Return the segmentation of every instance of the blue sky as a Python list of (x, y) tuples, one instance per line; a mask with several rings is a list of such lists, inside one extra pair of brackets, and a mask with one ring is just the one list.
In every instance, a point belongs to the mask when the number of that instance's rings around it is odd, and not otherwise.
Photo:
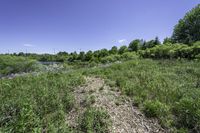
[(200, 0), (123, 0), (0, 0), (0, 53), (13, 52), (24, 52), (49, 53), (64, 51), (70, 52), (83, 50), (83, 51), (100, 49), (105, 48), (111, 48), (113, 45), (120, 46), (124, 44), (128, 44), (131, 40), (138, 38), (148, 40), (155, 38), (157, 35), (162, 41), (164, 37), (171, 36), (175, 24), (177, 24), (178, 20), (184, 16), (186, 12), (200, 3)]

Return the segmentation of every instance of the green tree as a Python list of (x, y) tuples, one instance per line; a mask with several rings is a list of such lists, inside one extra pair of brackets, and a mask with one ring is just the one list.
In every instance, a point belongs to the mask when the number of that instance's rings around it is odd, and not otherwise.
[(85, 60), (88, 61), (90, 61), (92, 58), (93, 54), (91, 50), (87, 52), (85, 56)]
[(72, 53), (71, 52), (69, 57), (68, 58), (69, 63), (70, 62), (74, 62), (72, 61), (77, 60), (78, 56), (78, 55), (76, 51)]
[(153, 40), (151, 40), (147, 42), (146, 41), (145, 48), (151, 48), (157, 46), (155, 45), (160, 45), (161, 44), (158, 37), (157, 37)]
[(178, 24), (175, 26), (172, 37), (173, 42), (179, 43), (192, 44), (192, 43), (200, 40), (200, 4), (198, 4), (198, 5), (186, 14), (183, 19), (180, 19)]
[(172, 42), (171, 38), (165, 37), (167, 38), (164, 38), (163, 44), (167, 44), (172, 43)]
[(141, 49), (144, 50), (147, 48), (147, 42), (144, 40), (142, 43)]
[(108, 50), (104, 48), (105, 49), (101, 49), (99, 52), (99, 57), (104, 57), (109, 55), (109, 54)]
[(135, 40), (134, 40), (130, 43), (128, 47), (129, 51), (138, 51), (140, 47), (141, 43), (141, 40), (137, 39)]
[(109, 52), (111, 54), (117, 54), (118, 49), (117, 46), (113, 46)]
[(78, 60), (85, 61), (85, 52), (83, 51), (81, 51), (78, 57)]
[(126, 45), (124, 45), (120, 47), (118, 53), (121, 54), (122, 54), (128, 51), (128, 49)]

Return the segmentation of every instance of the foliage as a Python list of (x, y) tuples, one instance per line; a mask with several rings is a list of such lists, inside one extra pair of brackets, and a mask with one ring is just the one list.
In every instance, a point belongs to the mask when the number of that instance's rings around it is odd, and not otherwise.
[(106, 63), (110, 63), (120, 61), (124, 61), (133, 59), (137, 59), (138, 57), (135, 52), (126, 52), (121, 55), (113, 55), (107, 56), (103, 58), (102, 57), (100, 62), (106, 64)]
[[(98, 75), (110, 80), (117, 86), (121, 89), (122, 93), (129, 96), (135, 100), (137, 105), (144, 111), (147, 116), (156, 117), (158, 118), (163, 126), (174, 129), (175, 126), (177, 129), (182, 128), (192, 130), (193, 132), (197, 132), (200, 125), (199, 114), (200, 92), (198, 87), (200, 76), (200, 62), (193, 61), (177, 60), (158, 60), (140, 59), (126, 62), (119, 64), (114, 64), (106, 68), (98, 68), (90, 70), (84, 73), (87, 74)], [(186, 99), (186, 103), (183, 99), (182, 98)]]
[(198, 58), (198, 56), (200, 53), (200, 43), (198, 42), (197, 42), (193, 44), (195, 45), (190, 46), (183, 44), (172, 44), (158, 45), (152, 48), (147, 49), (145, 50), (141, 50), (138, 52), (140, 56), (144, 57), (145, 58), (149, 58), (164, 59), (181, 58), (193, 59)]
[(79, 128), (80, 132), (87, 133), (109, 133), (109, 124), (110, 126), (109, 116), (104, 110), (93, 108), (95, 107), (91, 107), (87, 109), (81, 117), (80, 115)]
[(147, 117), (166, 117), (164, 116), (168, 115), (169, 111), (169, 107), (168, 107), (164, 104), (158, 101), (145, 101), (143, 110)]
[(118, 50), (119, 49), (115, 46), (113, 46), (109, 51), (110, 54), (117, 54)]
[(128, 52), (128, 49), (126, 45), (124, 45), (120, 47), (118, 51), (119, 54), (124, 54), (122, 53)]
[(141, 40), (137, 39), (135, 40), (134, 40), (130, 43), (128, 47), (129, 51), (138, 51), (141, 45)]
[(168, 44), (172, 43), (172, 39), (167, 37), (165, 38), (164, 39), (163, 44)]
[(180, 101), (175, 104), (174, 112), (177, 118), (177, 126), (182, 127), (188, 127), (197, 131), (199, 131), (200, 129), (200, 98), (196, 99), (198, 100), (194, 100), (194, 99), (189, 97), (189, 99), (187, 96), (186, 98), (182, 98)]
[(14, 73), (25, 72), (35, 71), (35, 70), (39, 69), (39, 65), (35, 60), (31, 60), (27, 58), (14, 56), (6, 55), (1, 55), (0, 58), (0, 75), (6, 75)]
[(172, 40), (175, 42), (180, 43), (190, 44), (192, 43), (200, 40), (200, 4), (199, 4), (185, 15), (183, 19), (180, 19), (178, 24), (175, 26), (174, 31), (172, 36)]
[(76, 73), (71, 73), (67, 74), (63, 73), (52, 73), (42, 74), (35, 76), (17, 77), (11, 80), (7, 79), (0, 79), (0, 96), (1, 100), (0, 105), (0, 132), (61, 132), (69, 132), (69, 128), (65, 125), (65, 117), (67, 113), (71, 110), (74, 105), (74, 98), (71, 91), (76, 86), (85, 82), (83, 78), (78, 72)]

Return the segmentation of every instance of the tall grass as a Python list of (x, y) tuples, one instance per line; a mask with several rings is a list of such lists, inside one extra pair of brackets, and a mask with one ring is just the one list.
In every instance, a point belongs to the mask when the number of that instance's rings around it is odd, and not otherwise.
[(120, 88), (123, 94), (130, 96), (133, 100), (135, 105), (138, 105), (145, 114), (149, 117), (157, 117), (162, 125), (166, 128), (174, 129), (173, 131), (181, 129), (185, 131), (189, 130), (197, 133), (200, 129), (200, 66), (200, 62), (181, 60), (156, 60), (142, 59), (140, 60), (129, 61), (121, 64), (115, 64), (107, 68), (99, 68), (86, 71), (85, 74), (94, 75), (98, 75), (106, 79), (108, 84), (116, 86)]
[(0, 127), (0, 132), (14, 132), (12, 133), (19, 132), (70, 132), (65, 121), (65, 117), (70, 110), (71, 110), (74, 105), (74, 97), (72, 92), (74, 87), (84, 83), (84, 79), (81, 74), (75, 72), (73, 73), (64, 74), (62, 73), (47, 73), (41, 74), (37, 76), (33, 76), (17, 77), (11, 80), (7, 79), (1, 79), (0, 82)]

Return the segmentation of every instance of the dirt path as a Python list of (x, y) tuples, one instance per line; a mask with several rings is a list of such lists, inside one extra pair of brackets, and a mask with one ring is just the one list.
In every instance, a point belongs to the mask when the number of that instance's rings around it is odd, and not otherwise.
[(116, 133), (160, 133), (164, 132), (164, 131), (157, 122), (156, 120), (147, 119), (138, 109), (137, 107), (132, 106), (132, 103), (129, 98), (122, 96), (119, 91), (115, 87), (114, 89), (109, 87), (110, 86), (105, 85), (104, 80), (97, 78), (91, 77), (87, 77), (86, 80), (86, 84), (83, 86), (76, 88), (74, 92), (77, 104), (76, 103), (77, 107), (71, 111), (67, 118), (68, 124), (72, 127), (76, 128), (77, 124), (77, 120), (78, 116), (84, 112), (86, 108), (84, 106), (84, 101), (87, 96), (89, 96), (93, 95), (95, 98), (95, 103), (91, 106), (96, 107), (104, 108), (107, 111), (110, 116), (112, 122), (112, 126), (110, 130), (111, 132)]

